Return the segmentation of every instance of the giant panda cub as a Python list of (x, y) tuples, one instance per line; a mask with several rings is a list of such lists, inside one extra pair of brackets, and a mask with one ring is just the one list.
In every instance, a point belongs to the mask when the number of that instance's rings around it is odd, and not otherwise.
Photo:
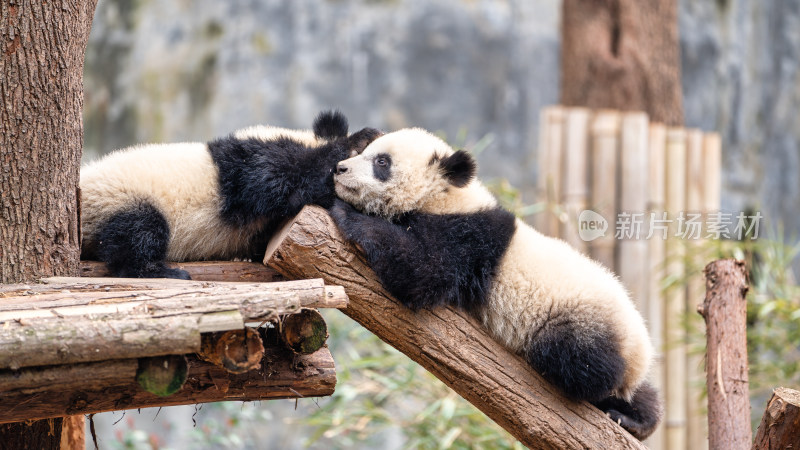
[(571, 399), (591, 401), (640, 440), (645, 438), (655, 429), (663, 412), (655, 389), (644, 380), (655, 354), (643, 320), (622, 285), (612, 273), (560, 240), (544, 236), (500, 207), (488, 190), (475, 178), (476, 164), (468, 153), (451, 149), (444, 141), (421, 129), (404, 129), (378, 137), (359, 155), (338, 163), (334, 180), (337, 195), (350, 204), (338, 200), (330, 212), (346, 239), (359, 245), (385, 288), (400, 301), (412, 309), (451, 305), (473, 312), (499, 341), (523, 357), (536, 370)]
[(98, 259), (106, 263), (112, 276), (190, 278), (184, 270), (168, 268), (163, 262), (254, 257), (265, 250), (269, 235), (280, 221), (296, 214), (306, 203), (330, 207), (335, 197), (332, 178), (336, 163), (360, 151), (381, 132), (367, 128), (348, 136), (348, 121), (340, 112), (323, 112), (314, 120), (313, 131), (261, 126), (251, 127), (207, 143), (186, 143), (142, 145), (116, 151), (82, 168), (80, 176), (81, 206), (82, 258)]

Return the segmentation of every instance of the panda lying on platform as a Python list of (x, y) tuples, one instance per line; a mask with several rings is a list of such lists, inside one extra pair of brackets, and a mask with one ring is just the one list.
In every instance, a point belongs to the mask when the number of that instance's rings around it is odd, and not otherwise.
[(257, 257), (265, 248), (270, 235), (281, 221), (294, 215), (307, 203), (330, 208), (335, 197), (332, 178), (336, 163), (357, 153), (381, 133), (368, 127), (348, 137), (348, 120), (339, 112), (324, 112), (315, 119), (313, 131), (261, 126), (247, 128), (211, 142), (143, 145), (116, 151), (82, 168), (80, 180), (81, 198), (82, 258), (104, 260), (113, 276), (190, 278), (184, 270), (167, 268), (163, 261), (179, 261)]
[(339, 163), (334, 178), (337, 195), (366, 215), (338, 199), (330, 212), (346, 238), (362, 247), (367, 259), (386, 289), (401, 302), (412, 309), (451, 305), (473, 312), (499, 341), (525, 358), (531, 366), (572, 399), (590, 401), (639, 439), (647, 438), (661, 419), (662, 409), (655, 389), (644, 380), (655, 354), (643, 321), (622, 285), (610, 272), (560, 240), (546, 237), (498, 206), (497, 201), (475, 177), (476, 165), (469, 153), (452, 150), (445, 142), (421, 129), (408, 129), (382, 135), (367, 146), (363, 153)]

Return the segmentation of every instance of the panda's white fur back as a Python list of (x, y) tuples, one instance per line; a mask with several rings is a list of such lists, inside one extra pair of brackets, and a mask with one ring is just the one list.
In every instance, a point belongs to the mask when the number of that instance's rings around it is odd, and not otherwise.
[(573, 320), (582, 321), (587, 329), (599, 327), (598, 321), (607, 321), (620, 339), (620, 352), (627, 363), (621, 392), (614, 394), (629, 400), (635, 389), (646, 376), (653, 358), (653, 349), (644, 322), (624, 288), (608, 270), (577, 251), (564, 241), (545, 236), (518, 219), (517, 230), (498, 270), (499, 275), (490, 292), (488, 306), (482, 315), (485, 323), (495, 336), (517, 353), (550, 317), (549, 310), (570, 311)]
[(137, 146), (116, 151), (82, 168), (80, 181), (82, 204), (82, 232), (85, 239), (94, 237), (108, 217), (141, 201), (148, 201), (163, 214), (169, 225), (172, 238), (167, 249), (167, 259), (174, 261), (201, 259), (211, 256), (225, 258), (235, 254), (247, 245), (253, 234), (247, 230), (237, 230), (223, 222), (218, 214), (220, 201), (217, 181), (217, 169), (204, 143), (176, 143)]
[[(245, 252), (253, 237), (263, 226), (263, 222), (256, 222), (241, 226), (232, 226), (220, 217), (220, 197), (218, 181), (218, 170), (205, 143), (172, 143), (139, 145), (115, 151), (82, 167), (80, 179), (82, 210), (81, 224), (83, 238), (92, 241), (107, 218), (142, 201), (149, 202), (162, 213), (170, 228), (170, 237), (166, 259), (172, 261), (183, 261), (209, 259), (229, 259)], [(265, 142), (281, 137), (289, 138), (309, 147), (324, 145), (325, 140), (316, 137), (312, 130), (295, 130), (271, 126), (256, 125), (236, 131), (232, 135), (238, 139), (254, 138)]]

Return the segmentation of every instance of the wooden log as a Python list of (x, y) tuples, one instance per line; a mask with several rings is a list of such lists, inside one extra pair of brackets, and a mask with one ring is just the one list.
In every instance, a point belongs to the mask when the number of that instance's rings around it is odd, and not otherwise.
[(224, 401), (252, 401), (285, 398), (301, 398), (327, 396), (333, 393), (336, 382), (334, 362), (328, 349), (324, 348), (310, 355), (296, 355), (284, 348), (275, 334), (269, 341), (273, 344), (266, 346), (261, 368), (242, 374), (234, 374), (191, 355), (187, 355), (188, 367), (187, 380), (179, 391), (167, 397), (160, 397), (147, 392), (138, 385), (135, 379), (138, 363), (136, 359), (118, 360), (55, 366), (27, 368), (16, 371), (0, 369), (0, 423), (5, 423), (77, 414), (87, 414), (118, 410)]
[(198, 353), (198, 357), (225, 369), (232, 373), (242, 373), (259, 368), (264, 352), (264, 347), (261, 339), (257, 331), (249, 327), (243, 329), (203, 334), (202, 339), (201, 349)]
[[(648, 221), (648, 235), (652, 230), (653, 234), (648, 241), (648, 263), (650, 276), (648, 278), (648, 305), (646, 318), (652, 342), (656, 351), (656, 356), (650, 379), (654, 387), (660, 392), (665, 392), (664, 335), (665, 301), (662, 283), (665, 277), (666, 236), (660, 227), (664, 224), (656, 221), (662, 220), (665, 210), (665, 189), (666, 163), (665, 158), (666, 136), (666, 127), (662, 124), (651, 123), (649, 129), (648, 150), (649, 154), (648, 199), (649, 211), (651, 215)], [(662, 422), (656, 429), (651, 436), (647, 439), (647, 443), (651, 450), (659, 450), (666, 449), (666, 439), (665, 428)]]
[(728, 259), (714, 261), (706, 266), (706, 295), (704, 301), (698, 307), (698, 312), (705, 318), (707, 334), (707, 355), (706, 359), (708, 400), (709, 447), (713, 449), (750, 449), (752, 438), (750, 423), (750, 411), (746, 332), (746, 294), (748, 290), (746, 269), (743, 261)]
[(778, 387), (774, 392), (768, 403), (757, 432), (752, 448), (754, 450), (771, 450), (800, 449), (800, 392), (789, 388)]
[(562, 175), (561, 204), (566, 214), (566, 220), (560, 224), (560, 237), (579, 251), (585, 254), (588, 249), (587, 242), (581, 239), (578, 232), (578, 216), (587, 207), (589, 199), (588, 146), (590, 111), (585, 108), (568, 108), (566, 112), (564, 127), (564, 168)]
[(511, 353), (488, 335), (479, 322), (464, 312), (446, 307), (414, 312), (404, 307), (387, 293), (356, 248), (344, 241), (326, 211), (318, 207), (307, 207), (274, 237), (267, 249), (267, 263), (288, 278), (322, 277), (328, 282), (335, 282), (344, 286), (350, 298), (350, 304), (343, 312), (421, 365), (477, 407), (523, 443), (533, 449), (556, 448), (592, 448), (602, 442), (605, 448), (644, 448), (642, 444), (592, 406), (568, 400), (530, 368), (522, 358)]
[(233, 283), (146, 279), (78, 278), (46, 278), (42, 284), (0, 286), (0, 347), (14, 350), (0, 353), (0, 368), (13, 368), (196, 352), (200, 350), (200, 333), (242, 329), (247, 321), (277, 320), (279, 316), (296, 312), (305, 307), (344, 307), (348, 302), (342, 287), (326, 286), (320, 279), (273, 283)]
[[(237, 261), (203, 261), (201, 262), (167, 263), (168, 267), (181, 269), (187, 271), (194, 281), (218, 281), (241, 282), (272, 282), (284, 280), (276, 271), (260, 263)], [(97, 261), (80, 261), (80, 277), (109, 277), (110, 273), (104, 263)]]
[(281, 336), (283, 341), (289, 349), (298, 354), (309, 354), (315, 352), (324, 345), (328, 337), (327, 327), (323, 317), (316, 309), (305, 309), (297, 313), (285, 317), (279, 323)]
[(163, 356), (140, 358), (138, 361), (136, 380), (140, 387), (146, 391), (158, 396), (163, 397), (171, 395), (177, 392), (183, 385), (187, 378), (188, 362), (184, 355), (163, 355)]
[(601, 110), (594, 115), (591, 131), (592, 135), (591, 140), (590, 166), (591, 174), (591, 209), (599, 214), (608, 221), (608, 228), (605, 233), (589, 243), (589, 250), (592, 257), (610, 269), (615, 271), (615, 252), (616, 242), (614, 230), (615, 219), (617, 212), (617, 170), (619, 154), (619, 138), (620, 116), (617, 111)]
[[(686, 315), (685, 290), (682, 285), (669, 287), (665, 293), (665, 311), (664, 322), (666, 351), (665, 356), (666, 377), (665, 396), (665, 427), (667, 438), (667, 448), (686, 449), (687, 421), (686, 339), (684, 323)], [(686, 134), (684, 128), (668, 128), (666, 139), (666, 162), (665, 205), (671, 221), (669, 228), (669, 238), (666, 243), (666, 274), (670, 279), (683, 280), (685, 271), (684, 263), (685, 249), (682, 241), (674, 236), (677, 231), (677, 215), (685, 209), (686, 165)]]

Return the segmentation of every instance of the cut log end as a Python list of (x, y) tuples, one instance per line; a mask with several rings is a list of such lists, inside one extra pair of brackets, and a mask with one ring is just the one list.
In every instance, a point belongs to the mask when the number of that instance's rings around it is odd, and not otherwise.
[(755, 440), (752, 449), (757, 450), (788, 449), (800, 449), (800, 392), (795, 390), (781, 387), (776, 389), (768, 403), (767, 407), (757, 431)]
[(188, 365), (187, 359), (182, 355), (169, 355), (163, 356), (144, 358), (139, 359), (136, 379), (139, 385), (146, 391), (161, 397), (167, 396), (171, 395), (180, 390), (187, 379)]
[(328, 337), (327, 327), (323, 317), (316, 309), (304, 309), (298, 313), (286, 316), (281, 323), (281, 337), (286, 346), (296, 354), (311, 354), (322, 348)]
[(241, 330), (234, 330), (223, 332), (203, 334), (201, 350), (197, 355), (202, 359), (224, 368), (231, 373), (243, 373), (260, 368), (261, 362), (264, 352), (264, 346), (258, 333), (249, 327)]

